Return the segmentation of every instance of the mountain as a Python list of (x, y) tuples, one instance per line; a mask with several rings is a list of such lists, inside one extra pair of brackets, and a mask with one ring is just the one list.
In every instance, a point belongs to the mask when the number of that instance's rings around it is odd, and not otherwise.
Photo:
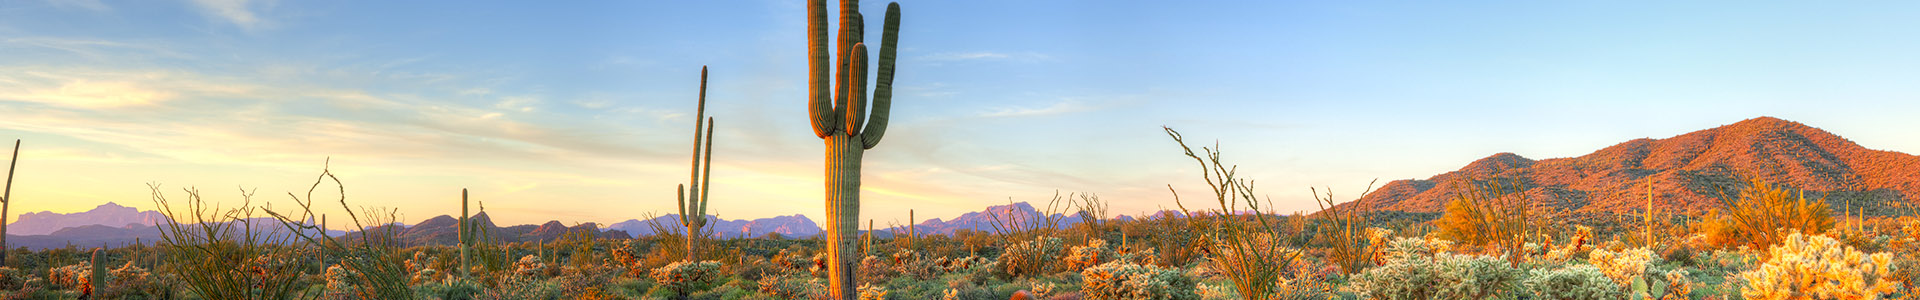
[[(558, 221), (550, 221), (540, 225), (519, 225), (499, 228), (484, 211), (469, 218), (469, 222), (476, 228), (475, 234), (485, 233), (487, 237), (500, 242), (526, 242), (530, 241), (549, 242), (557, 239), (570, 232), (590, 234), (599, 239), (626, 239), (631, 237), (625, 232), (619, 230), (601, 231), (595, 223), (585, 223), (569, 227)], [(441, 215), (422, 221), (411, 226), (384, 225), (373, 230), (377, 233), (391, 230), (403, 244), (410, 246), (429, 245), (452, 245), (458, 242), (459, 223), (457, 218), (447, 215)], [(350, 232), (340, 236), (350, 239), (360, 238), (361, 232)]]
[(109, 227), (124, 227), (133, 224), (153, 226), (167, 219), (161, 214), (154, 211), (141, 211), (135, 208), (123, 206), (110, 202), (87, 211), (65, 214), (47, 211), (22, 214), (11, 220), (7, 227), (7, 235), (47, 235), (64, 228), (92, 225), (101, 225)]
[[(821, 229), (814, 221), (803, 215), (795, 214), (784, 216), (747, 220), (723, 220), (711, 215), (707, 216), (707, 226), (713, 228), (716, 234), (724, 238), (758, 237), (770, 233), (777, 233), (784, 237), (801, 238), (814, 236), (821, 233)], [(685, 228), (678, 224), (678, 214), (669, 214), (656, 217), (646, 221), (633, 219), (612, 224), (607, 228), (631, 233), (633, 237), (654, 235), (654, 230), (647, 222), (657, 222), (674, 234), (684, 233)]]
[(1857, 206), (1884, 207), (1897, 202), (1912, 203), (1913, 197), (1920, 196), (1920, 157), (1898, 152), (1869, 149), (1820, 129), (1795, 122), (1769, 117), (1760, 117), (1663, 139), (1634, 139), (1578, 157), (1535, 160), (1504, 152), (1471, 162), (1462, 168), (1423, 179), (1395, 180), (1353, 202), (1340, 205), (1350, 208), (1356, 205), (1385, 211), (1438, 212), (1456, 195), (1455, 185), (1463, 180), (1516, 179), (1529, 188), (1525, 192), (1537, 203), (1578, 213), (1622, 213), (1644, 210), (1650, 183), (1656, 210), (1702, 213), (1717, 206), (1714, 185), (1732, 183), (1736, 177), (1756, 178), (1809, 191), (1809, 197), (1827, 195), (1836, 206), (1852, 198)]

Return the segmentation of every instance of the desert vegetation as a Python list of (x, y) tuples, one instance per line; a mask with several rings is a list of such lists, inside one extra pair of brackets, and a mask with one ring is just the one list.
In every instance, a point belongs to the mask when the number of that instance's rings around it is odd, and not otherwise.
[[(1107, 218), (1105, 201), (1090, 193), (1055, 194), (1043, 217), (999, 219), (993, 230), (933, 235), (863, 235), (850, 249), (855, 299), (1892, 299), (1910, 297), (1915, 281), (1915, 258), (1898, 254), (1920, 250), (1920, 215), (1912, 208), (1881, 216), (1847, 214), (1825, 208), (1788, 185), (1751, 179), (1721, 181), (1722, 206), (1710, 213), (1669, 217), (1622, 216), (1620, 225), (1521, 218), (1559, 215), (1518, 193), (1526, 183), (1497, 177), (1456, 184), (1457, 198), (1438, 216), (1383, 213), (1359, 206), (1340, 206), (1330, 191), (1311, 189), (1324, 209), (1314, 214), (1278, 214), (1217, 145), (1192, 149), (1178, 131), (1165, 128), (1175, 147), (1207, 172), (1197, 179), (1213, 189), (1203, 201), (1171, 189), (1168, 201), (1181, 209), (1127, 219)], [(395, 239), (394, 211), (354, 205), (347, 182), (325, 167), (306, 192), (288, 192), (286, 202), (256, 200), (252, 190), (237, 190), (239, 203), (222, 206), (203, 199), (200, 189), (151, 186), (153, 202), (168, 209), (181, 200), (185, 211), (165, 210), (164, 239), (154, 244), (111, 248), (12, 249), (0, 276), (1, 299), (833, 299), (831, 242), (820, 237), (790, 238), (776, 236), (724, 239), (683, 224), (653, 224), (656, 233), (633, 239), (609, 239), (578, 231), (547, 241), (505, 243), (464, 222), (457, 243), (409, 243)], [(321, 212), (344, 212), (351, 233), (340, 237), (320, 231)], [(1069, 215), (1089, 219), (1067, 226), (1058, 221)]]

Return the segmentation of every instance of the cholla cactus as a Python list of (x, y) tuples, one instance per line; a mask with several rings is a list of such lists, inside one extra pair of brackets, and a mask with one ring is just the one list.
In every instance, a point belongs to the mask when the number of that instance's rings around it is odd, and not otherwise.
[(352, 288), (352, 282), (355, 282), (353, 274), (340, 265), (332, 265), (327, 268), (324, 275), (326, 280), (326, 289), (336, 291), (344, 291)]
[(511, 276), (523, 278), (529, 278), (546, 273), (549, 266), (537, 256), (533, 255), (525, 255), (514, 264), (515, 270)]
[(1049, 282), (1044, 283), (1040, 282), (1033, 282), (1029, 283), (1029, 290), (1034, 298), (1044, 298), (1048, 295), (1052, 294), (1057, 287), (1056, 284)]
[(1752, 271), (1744, 272), (1738, 275), (1748, 284), (1741, 290), (1747, 299), (1878, 299), (1901, 290), (1900, 284), (1890, 277), (1892, 257), (1890, 253), (1867, 253), (1856, 250), (1829, 237), (1821, 235), (1804, 235), (1796, 232), (1791, 234), (1780, 244), (1769, 248), (1769, 259)]
[(1348, 287), (1362, 298), (1379, 299), (1478, 299), (1509, 293), (1516, 284), (1521, 273), (1513, 268), (1508, 262), (1496, 257), (1473, 255), (1460, 255), (1435, 251), (1445, 244), (1410, 238), (1401, 238), (1393, 240), (1387, 253), (1389, 258), (1386, 264), (1366, 271), (1354, 277)]
[(816, 278), (797, 276), (767, 276), (761, 278), (758, 283), (760, 293), (774, 296), (783, 299), (816, 299), (825, 295), (825, 281)]
[(91, 276), (91, 265), (86, 263), (83, 263), (52, 268), (48, 269), (47, 282), (52, 285), (61, 289), (78, 290), (85, 288)]
[(997, 261), (999, 265), (998, 271), (1015, 277), (1039, 275), (1047, 271), (1054, 261), (1058, 259), (1060, 253), (1063, 249), (1062, 240), (1057, 238), (1041, 236), (1034, 240), (1021, 242), (1007, 247)]
[(857, 271), (857, 277), (863, 284), (872, 283), (883, 283), (899, 274), (895, 265), (891, 263), (891, 260), (869, 255), (863, 258)]
[(1196, 282), (1191, 278), (1182, 275), (1180, 271), (1153, 266), (1145, 266), (1119, 261), (1115, 261), (1088, 268), (1081, 272), (1083, 279), (1082, 292), (1090, 298), (1101, 299), (1200, 299), (1199, 295), (1195, 293)]
[(1597, 300), (1622, 299), (1626, 296), (1619, 287), (1598, 268), (1592, 265), (1575, 265), (1569, 267), (1547, 270), (1533, 270), (1524, 281), (1524, 286), (1540, 299), (1557, 300)]
[(1650, 249), (1643, 247), (1614, 252), (1603, 249), (1593, 250), (1589, 255), (1589, 262), (1597, 268), (1616, 284), (1623, 288), (1629, 287), (1637, 279), (1641, 279), (1645, 274), (1649, 265), (1657, 260)]
[(706, 284), (718, 278), (718, 274), (721, 264), (717, 261), (688, 262), (682, 261), (672, 263), (662, 267), (652, 270), (650, 274), (653, 279), (663, 287), (683, 295), (691, 293), (694, 287)]
[(1099, 239), (1092, 239), (1087, 245), (1073, 247), (1068, 251), (1068, 255), (1064, 258), (1065, 266), (1068, 271), (1082, 271), (1087, 268), (1104, 263), (1113, 259), (1113, 252), (1108, 246), (1106, 241)]
[(10, 267), (0, 267), (0, 291), (16, 291), (12, 293), (0, 293), (0, 298), (10, 298), (11, 295), (25, 295), (28, 290), (44, 283), (44, 280), (27, 272)]
[(868, 284), (864, 284), (859, 287), (859, 300), (883, 300), (887, 299), (887, 291), (885, 287)]

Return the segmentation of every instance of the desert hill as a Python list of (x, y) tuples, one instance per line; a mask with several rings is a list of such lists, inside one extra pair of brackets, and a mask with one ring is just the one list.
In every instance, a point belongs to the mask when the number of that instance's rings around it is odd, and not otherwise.
[(1395, 180), (1343, 207), (1361, 206), (1384, 211), (1438, 212), (1456, 195), (1455, 185), (1463, 180), (1516, 179), (1529, 188), (1525, 192), (1540, 204), (1579, 213), (1623, 213), (1644, 210), (1650, 183), (1656, 210), (1700, 213), (1716, 207), (1714, 184), (1732, 183), (1736, 176), (1757, 178), (1807, 190), (1811, 196), (1827, 195), (1831, 205), (1848, 205), (1882, 213), (1893, 203), (1911, 203), (1920, 192), (1920, 156), (1870, 149), (1823, 130), (1795, 122), (1769, 117), (1761, 117), (1663, 139), (1634, 139), (1578, 157), (1535, 160), (1504, 152), (1471, 162), (1463, 168), (1424, 179)]

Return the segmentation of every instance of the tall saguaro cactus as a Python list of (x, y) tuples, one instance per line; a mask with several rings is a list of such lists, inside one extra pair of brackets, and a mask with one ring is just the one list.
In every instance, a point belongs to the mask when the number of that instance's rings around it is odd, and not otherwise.
[(471, 225), (468, 220), (469, 215), (468, 204), (468, 190), (463, 188), (461, 202), (461, 215), (459, 218), (458, 238), (460, 271), (458, 274), (464, 279), (470, 276), (470, 255), (469, 250), (472, 238), (472, 234)]
[[(687, 262), (699, 261), (697, 244), (701, 230), (706, 224), (706, 216), (711, 165), (713, 118), (704, 116), (704, 110), (707, 74), (707, 67), (702, 67), (696, 118), (695, 136), (690, 181), (690, 186), (684, 185), (678, 186), (679, 220), (686, 229), (685, 241)], [(706, 121), (703, 128), (702, 119)], [(702, 153), (704, 140), (704, 153)]]
[[(872, 148), (880, 142), (887, 126), (890, 110), (899, 20), (898, 2), (889, 4), (885, 15), (876, 80), (871, 99), (872, 113), (868, 113), (868, 97), (866, 86), (868, 71), (867, 46), (863, 43), (864, 25), (857, 0), (841, 0), (839, 32), (834, 59), (829, 59), (827, 14), (825, 0), (809, 0), (807, 17), (809, 69), (809, 110), (813, 130), (825, 143), (825, 184), (827, 219), (827, 247), (831, 297), (835, 299), (854, 299), (858, 295), (853, 270), (858, 259), (855, 236), (858, 230), (861, 161), (865, 150)], [(829, 64), (834, 65), (834, 71), (829, 71)]]
[(7, 180), (5, 185), (4, 192), (0, 192), (0, 266), (4, 266), (6, 262), (7, 245), (5, 236), (6, 232), (7, 217), (9, 214), (7, 210), (13, 200), (10, 195), (11, 186), (14, 176), (14, 169), (17, 164), (20, 144), (20, 140), (16, 138), (16, 142), (9, 165)]

